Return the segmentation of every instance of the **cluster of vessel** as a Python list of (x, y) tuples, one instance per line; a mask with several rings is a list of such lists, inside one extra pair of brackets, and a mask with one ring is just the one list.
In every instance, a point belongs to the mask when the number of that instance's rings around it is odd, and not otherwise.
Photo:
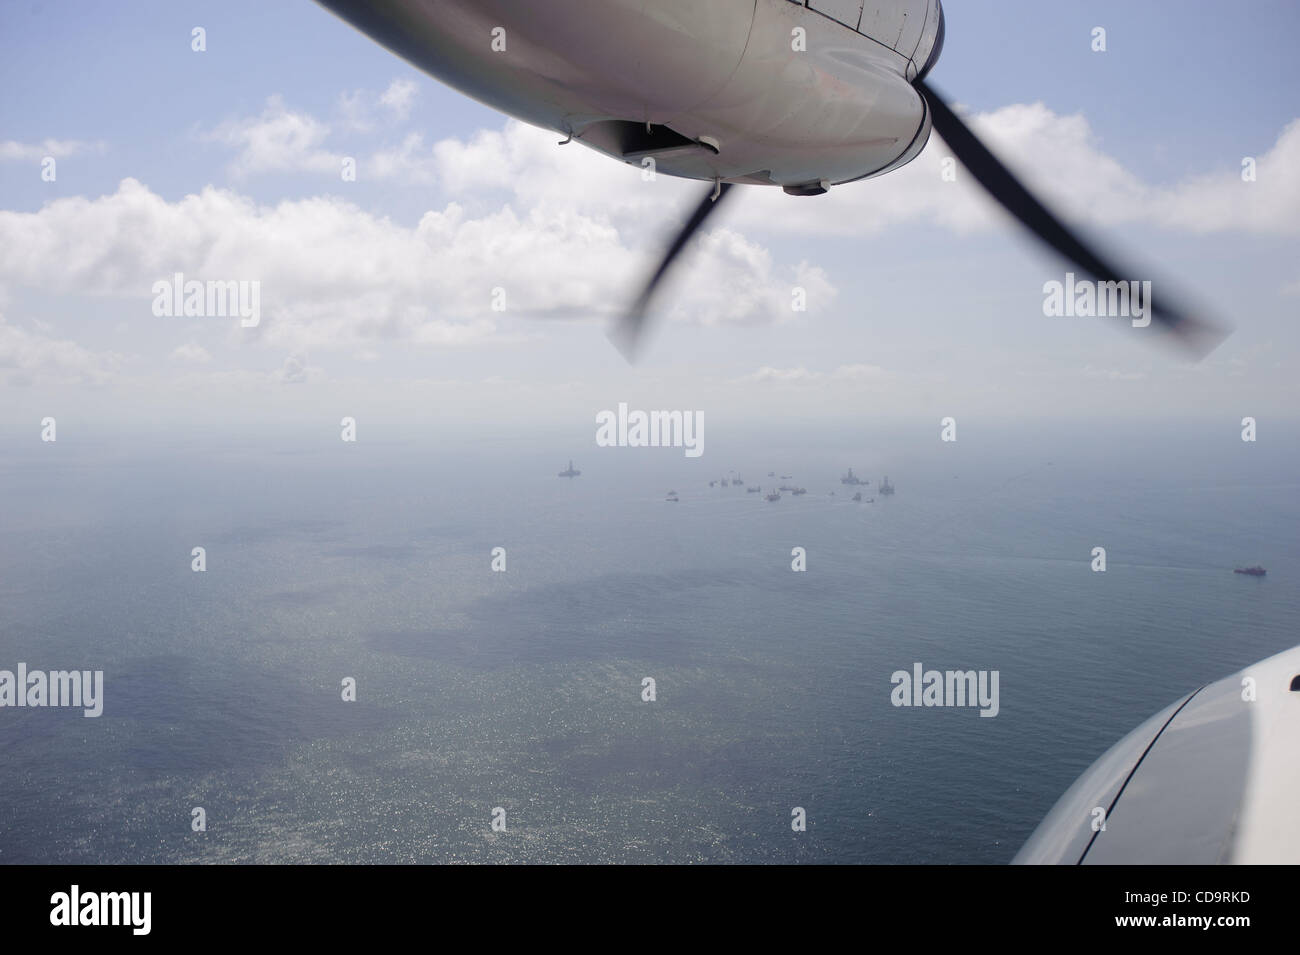
[[(779, 501), (784, 493), (799, 497), (808, 493), (806, 488), (786, 483), (765, 493), (758, 484), (748, 484), (732, 472), (728, 477), (709, 481), (709, 487), (743, 487), (748, 494), (764, 494), (764, 500), (770, 503)], [(840, 479), (840, 483), (847, 486), (869, 488), (871, 483), (856, 475), (851, 467)], [(1234, 569), (1235, 574), (1257, 577), (1265, 577), (1267, 572), (1261, 565)], [(886, 475), (878, 485), (877, 493), (883, 496), (892, 496), (896, 491)], [(581, 474), (570, 460), (566, 469), (557, 475), (562, 478), (574, 478)], [(857, 490), (850, 500), (855, 503), (875, 503), (875, 497), (864, 497), (862, 490)], [(668, 490), (665, 502), (678, 503), (680, 499), (677, 490)], [(779, 480), (790, 481), (792, 476), (782, 474)], [(776, 472), (768, 472), (768, 477), (777, 478)]]
[[(790, 483), (783, 483), (775, 488), (766, 491), (758, 484), (747, 484), (746, 480), (730, 471), (727, 477), (711, 479), (708, 483), (710, 488), (744, 487), (747, 494), (764, 494), (764, 500), (770, 503), (779, 501), (784, 493), (795, 497), (807, 495), (807, 488)], [(866, 488), (870, 488), (870, 482), (859, 477), (850, 467), (846, 473), (840, 480), (842, 484)], [(894, 493), (894, 488), (887, 476), (879, 484), (879, 494), (890, 495)], [(559, 473), (560, 477), (570, 478), (578, 476), (581, 472), (574, 469), (572, 461), (570, 461), (567, 469)], [(875, 497), (864, 498), (862, 492), (858, 491), (851, 499), (857, 503), (874, 503)], [(767, 476), (785, 482), (792, 481), (792, 475), (777, 475), (775, 471), (770, 471)], [(665, 502), (676, 503), (681, 502), (677, 491), (669, 490)]]
[[(731, 472), (728, 477), (710, 480), (709, 487), (745, 487), (746, 493), (764, 493), (760, 485), (746, 485), (744, 479)], [(783, 492), (794, 496), (801, 496), (808, 493), (806, 488), (788, 483), (784, 483), (765, 494), (765, 501), (772, 502), (780, 500)], [(846, 474), (840, 479), (842, 484), (854, 486), (869, 487), (869, 481), (864, 481), (849, 468)], [(558, 473), (558, 477), (571, 479), (581, 475), (581, 471), (574, 468), (571, 458), (565, 470)], [(879, 484), (879, 494), (890, 495), (895, 492), (887, 476)], [(851, 498), (855, 502), (874, 503), (874, 497), (864, 499), (860, 490)], [(681, 501), (676, 490), (669, 490), (666, 501), (675, 503)], [(792, 480), (791, 475), (781, 475), (779, 479), (786, 482)], [(1239, 570), (1238, 573), (1254, 573), (1256, 568), (1245, 570)], [(776, 472), (768, 472), (768, 477), (777, 478)]]
[[(779, 501), (784, 493), (795, 497), (808, 494), (807, 488), (791, 483), (792, 475), (779, 475), (774, 471), (769, 471), (767, 476), (783, 482), (774, 489), (764, 490), (760, 485), (754, 484), (747, 485), (742, 479), (733, 475), (726, 479), (717, 479), (709, 481), (709, 487), (745, 486), (746, 493), (762, 494), (768, 503)], [(870, 488), (870, 481), (861, 479), (850, 467), (846, 474), (840, 478), (841, 484), (857, 487)], [(894, 489), (887, 476), (879, 483), (879, 493), (883, 495), (893, 495)], [(856, 491), (851, 500), (857, 503), (874, 503), (875, 497), (864, 498), (862, 491)], [(675, 494), (670, 494), (670, 499), (676, 499)]]

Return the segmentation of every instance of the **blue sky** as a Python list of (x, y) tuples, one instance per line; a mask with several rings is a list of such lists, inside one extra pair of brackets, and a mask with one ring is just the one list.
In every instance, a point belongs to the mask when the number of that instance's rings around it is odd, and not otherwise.
[[(413, 69), (311, 2), (7, 4), (0, 8), (0, 79), (5, 89), (0, 159), (0, 233), (12, 246), (0, 259), (0, 383), (13, 425), (56, 399), (71, 406), (136, 408), (162, 393), (177, 407), (212, 406), (217, 394), (295, 415), (315, 413), (323, 394), (391, 412), (457, 399), (469, 418), (521, 414), (562, 419), (626, 401), (717, 408), (723, 414), (835, 419), (869, 408), (883, 416), (1196, 414), (1293, 416), (1300, 196), (1292, 143), (1276, 154), (1269, 182), (1239, 183), (1241, 157), (1266, 157), (1300, 113), (1300, 66), (1293, 54), (1300, 9), (1289, 3), (948, 3), (946, 47), (932, 82), (968, 110), (994, 147), (1083, 227), (1237, 329), (1200, 366), (1087, 322), (1044, 324), (1040, 286), (1065, 268), (997, 217), (969, 185), (951, 212), (924, 198), (943, 144), (937, 139), (909, 169), (810, 200), (746, 193), (717, 223), (726, 232), (673, 289), (673, 311), (638, 367), (626, 367), (604, 339), (602, 314), (616, 307), (617, 282), (584, 290), (585, 276), (534, 275), (552, 302), (544, 314), (478, 318), (457, 304), (448, 276), (372, 302), (361, 282), (333, 293), (312, 289), (313, 268), (327, 287), (349, 260), (346, 238), (406, 255), (421, 226), (525, 232), (511, 218), (600, 233), (568, 258), (591, 254), (590, 276), (637, 275), (699, 184), (668, 182), (650, 206), (618, 213), (582, 196), (584, 182), (627, 172), (584, 149), (559, 150)], [(185, 229), (185, 196), (218, 195), (199, 216), (232, 215), (227, 232), (256, 246), (259, 230), (304, 228), (280, 266), (294, 292), (269, 302), (277, 317), (256, 335), (161, 322), (147, 312), (148, 292), (112, 256), (145, 215), (159, 216), (147, 240), (165, 247), (169, 228)], [(814, 273), (825, 293), (809, 313), (791, 320), (713, 321), (708, 277), (744, 265), (737, 282), (779, 290)], [(302, 123), (317, 139), (289, 156), (249, 156), (250, 136), (270, 121)], [(343, 185), (330, 171), (333, 156), (405, 156), (393, 173)], [(470, 143), (483, 134), (484, 147), (530, 181), (523, 191), (479, 176)], [(41, 182), (38, 152), (47, 140), (74, 142), (52, 182)], [(313, 216), (333, 215), (334, 245), (313, 263)], [(465, 259), (429, 261), (429, 271), (473, 273), (472, 249)], [(350, 295), (353, 307), (386, 309), (383, 320), (328, 311)], [(50, 202), (80, 198), (92, 205), (52, 222)], [(207, 52), (190, 51), (191, 27), (207, 29)], [(1091, 52), (1092, 27), (1107, 29), (1107, 53)], [(53, 255), (96, 258), (63, 273)], [(1236, 209), (1239, 195), (1268, 201)]]

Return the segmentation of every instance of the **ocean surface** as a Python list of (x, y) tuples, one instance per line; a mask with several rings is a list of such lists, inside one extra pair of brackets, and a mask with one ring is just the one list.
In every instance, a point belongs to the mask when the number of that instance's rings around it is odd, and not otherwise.
[[(705, 455), (689, 460), (677, 449), (595, 448), (592, 437), (339, 441), (335, 431), (262, 440), (191, 437), (130, 440), (62, 432), (56, 445), (7, 443), (0, 470), (0, 668), (104, 670), (104, 715), (52, 708), (0, 708), (0, 863), (383, 862), (698, 862), (1006, 863), (1075, 776), (1123, 734), (1182, 694), (1300, 641), (1300, 480), (1294, 436), (1243, 444), (1232, 421), (1153, 430), (966, 430), (955, 444), (897, 433), (707, 436)], [(920, 662), (925, 668), (999, 671), (999, 715), (981, 719), (977, 708), (892, 706), (890, 674)], [(761, 495), (707, 484), (732, 473), (768, 488), (786, 475), (809, 493), (767, 504)], [(858, 505), (838, 478), (848, 466), (874, 483)], [(1264, 580), (1231, 573), (1246, 563), (1268, 567)], [(807, 572), (791, 572), (792, 547), (806, 548)], [(1093, 547), (1106, 547), (1107, 572), (1091, 571)], [(194, 546), (206, 548), (207, 571), (190, 571)], [(491, 571), (492, 548), (506, 548), (506, 572)], [(807, 831), (791, 831), (792, 808), (806, 810)], [(898, 489), (889, 499), (873, 491), (885, 473)], [(191, 831), (192, 808), (205, 809), (207, 831)], [(340, 699), (345, 677), (356, 679), (356, 702)], [(654, 678), (657, 699), (642, 702), (642, 678)], [(505, 809), (505, 832), (491, 827), (495, 807)], [(582, 476), (557, 478), (571, 457)]]

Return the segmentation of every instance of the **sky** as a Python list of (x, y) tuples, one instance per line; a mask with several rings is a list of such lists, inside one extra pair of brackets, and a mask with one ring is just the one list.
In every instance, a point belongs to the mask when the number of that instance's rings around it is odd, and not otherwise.
[[(136, 430), (218, 427), (274, 429), (362, 414), (397, 435), (405, 428), (569, 427), (615, 405), (703, 410), (720, 421), (798, 425), (880, 420), (994, 419), (1212, 419), (1234, 429), (1243, 416), (1293, 420), (1300, 295), (1300, 68), (1293, 53), (1300, 6), (1284, 2), (948, 2), (946, 48), (930, 78), (1004, 160), (1067, 219), (1233, 333), (1199, 363), (1099, 319), (1043, 315), (1043, 282), (1062, 278), (1066, 267), (1001, 214), (960, 169), (955, 183), (939, 177), (946, 148), (938, 137), (905, 169), (809, 198), (749, 186), (713, 219), (664, 292), (660, 320), (636, 365), (626, 363), (605, 336), (702, 185), (661, 176), (645, 185), (636, 170), (503, 116), (417, 71), (312, 2), (12, 2), (0, 10), (0, 432), (33, 435), (45, 414)], [(261, 281), (261, 323), (154, 315), (152, 284), (175, 273)], [(792, 286), (808, 289), (807, 311), (788, 308)], [(357, 181), (341, 181), (342, 158), (357, 159)], [(492, 311), (490, 291), (507, 289), (506, 311)], [(206, 51), (191, 50), (192, 28), (206, 30)], [(1091, 49), (1096, 26), (1106, 29), (1106, 52)], [(1243, 158), (1255, 159), (1255, 181), (1241, 178)], [(46, 157), (56, 160), (54, 181), (41, 177)]]

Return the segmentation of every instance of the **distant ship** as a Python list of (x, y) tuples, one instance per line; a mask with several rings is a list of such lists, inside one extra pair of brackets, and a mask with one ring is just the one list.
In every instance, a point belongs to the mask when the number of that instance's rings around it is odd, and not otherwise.
[(887, 475), (882, 481), (879, 488), (879, 493), (883, 495), (891, 495), (895, 493), (894, 487), (890, 484)]
[(782, 484), (778, 489), (779, 491), (784, 492), (791, 492), (795, 491), (795, 487), (787, 484)]
[(788, 475), (784, 475), (780, 476), (781, 481), (782, 480), (788, 480), (792, 479), (792, 476)]
[(1233, 573), (1261, 577), (1266, 576), (1266, 571), (1263, 567), (1257, 566), (1244, 568), (1236, 568)]
[(766, 495), (765, 500), (768, 502), (774, 502), (780, 500), (781, 494), (776, 492), (773, 492)]
[(855, 502), (860, 502), (863, 500), (861, 491), (855, 493), (852, 499)]
[(775, 472), (769, 472), (768, 475), (770, 477), (776, 477)]
[(572, 460), (569, 460), (568, 467), (565, 471), (560, 472), (557, 476), (564, 478), (571, 478), (581, 475), (580, 471), (574, 469)]
[(737, 486), (744, 486), (745, 482), (739, 478), (734, 478), (732, 481), (733, 484)]
[(797, 496), (802, 495), (807, 493), (806, 488), (793, 488), (791, 491), (792, 495)]
[(845, 476), (841, 477), (841, 483), (847, 485), (859, 485), (864, 483), (859, 477), (854, 474), (851, 468), (849, 468)]
[(728, 487), (730, 482), (726, 479), (721, 479), (720, 482), (721, 487)]
[(762, 489), (758, 486), (750, 486), (746, 488), (747, 493), (760, 493)]
[(671, 502), (678, 502), (679, 500), (676, 490), (670, 490), (666, 498), (666, 501)]

